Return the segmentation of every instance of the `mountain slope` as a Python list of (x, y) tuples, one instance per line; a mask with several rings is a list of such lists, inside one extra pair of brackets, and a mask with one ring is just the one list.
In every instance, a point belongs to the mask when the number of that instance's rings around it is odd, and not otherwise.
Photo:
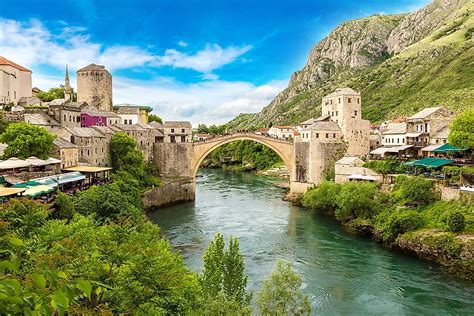
[(403, 15), (376, 16), (344, 23), (314, 47), (304, 68), (294, 73), (287, 87), (266, 107), (259, 113), (241, 115), (227, 124), (231, 128), (242, 128), (259, 127), (274, 123), (296, 123), (310, 117), (319, 115), (321, 98), (338, 87), (350, 87), (362, 92), (364, 117), (373, 121), (379, 121), (385, 118), (414, 113), (421, 108), (436, 105), (443, 105), (456, 111), (474, 106), (474, 3), (470, 0), (439, 0), (411, 14)]

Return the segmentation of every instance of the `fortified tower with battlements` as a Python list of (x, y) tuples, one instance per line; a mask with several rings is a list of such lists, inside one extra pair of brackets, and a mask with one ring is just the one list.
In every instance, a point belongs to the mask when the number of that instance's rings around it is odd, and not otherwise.
[(82, 68), (77, 71), (77, 97), (79, 103), (86, 102), (90, 105), (95, 107), (104, 112), (111, 112), (113, 107), (112, 96), (112, 76), (103, 65), (91, 64), (83, 68)]

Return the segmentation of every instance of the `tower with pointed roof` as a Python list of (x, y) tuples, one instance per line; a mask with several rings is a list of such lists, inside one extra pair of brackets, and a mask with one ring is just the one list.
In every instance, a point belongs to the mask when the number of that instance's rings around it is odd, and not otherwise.
[(68, 71), (68, 65), (66, 64), (65, 76), (64, 95), (65, 102), (71, 102), (73, 101), (72, 94), (72, 90), (70, 86), (70, 83)]
[(95, 107), (100, 110), (106, 112), (111, 112), (113, 107), (112, 98), (112, 76), (103, 65), (91, 64), (83, 68), (77, 70), (77, 100), (79, 103), (86, 102), (90, 105)]

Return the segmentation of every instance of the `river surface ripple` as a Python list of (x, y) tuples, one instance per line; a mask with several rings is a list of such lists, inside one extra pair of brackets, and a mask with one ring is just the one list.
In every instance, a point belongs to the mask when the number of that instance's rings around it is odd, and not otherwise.
[(149, 213), (149, 217), (160, 226), (164, 234), (176, 248), (180, 250), (188, 266), (195, 271), (202, 271), (202, 257), (205, 249), (218, 231), (226, 237), (233, 236), (239, 237), (241, 250), (245, 258), (246, 270), (249, 277), (249, 288), (254, 291), (254, 299), (263, 279), (273, 270), (276, 259), (290, 260), (304, 281), (304, 291), (310, 296), (314, 314), (335, 315), (474, 315), (474, 284), (462, 281), (442, 271), (435, 265), (404, 254), (386, 249), (372, 240), (356, 237), (347, 233), (332, 219), (312, 216), (305, 208), (296, 207), (282, 200), (282, 190), (272, 185), (275, 180), (246, 173), (234, 173), (217, 170), (201, 169), (197, 180), (195, 201), (161, 208)]

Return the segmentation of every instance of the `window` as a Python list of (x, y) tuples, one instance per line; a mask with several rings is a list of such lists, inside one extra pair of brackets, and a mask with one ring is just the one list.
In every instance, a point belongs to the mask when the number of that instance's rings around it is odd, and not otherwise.
[(185, 133), (185, 129), (180, 130), (183, 132), (181, 133)]
[(425, 123), (425, 132), (428, 132), (428, 123)]
[(328, 115), (332, 114), (330, 113), (332, 112), (328, 111)]
[(358, 115), (358, 111), (357, 110), (353, 112), (356, 113), (353, 115), (357, 116)]
[(316, 133), (316, 138), (319, 138), (319, 133)]
[(348, 103), (351, 103), (351, 98), (348, 98)]
[(14, 99), (16, 99), (16, 91), (14, 91)]
[(357, 103), (359, 104), (360, 103), (360, 99), (358, 97), (357, 99)]
[(185, 136), (181, 136), (181, 142), (186, 142), (186, 137)]
[(172, 143), (176, 142), (175, 136), (170, 136), (170, 142)]
[(336, 138), (336, 134), (334, 132), (333, 134), (333, 138)]
[(64, 121), (66, 121), (67, 120), (66, 115), (65, 113), (64, 115)]
[(171, 133), (174, 133), (175, 131), (175, 129), (173, 128), (171, 128)]
[(399, 142), (399, 138), (397, 138), (397, 145)]
[(329, 134), (327, 132), (326, 134), (326, 138), (329, 138)]
[(341, 104), (341, 98), (338, 98), (338, 103)]
[(338, 116), (338, 111), (334, 112), (337, 113), (334, 115)]

